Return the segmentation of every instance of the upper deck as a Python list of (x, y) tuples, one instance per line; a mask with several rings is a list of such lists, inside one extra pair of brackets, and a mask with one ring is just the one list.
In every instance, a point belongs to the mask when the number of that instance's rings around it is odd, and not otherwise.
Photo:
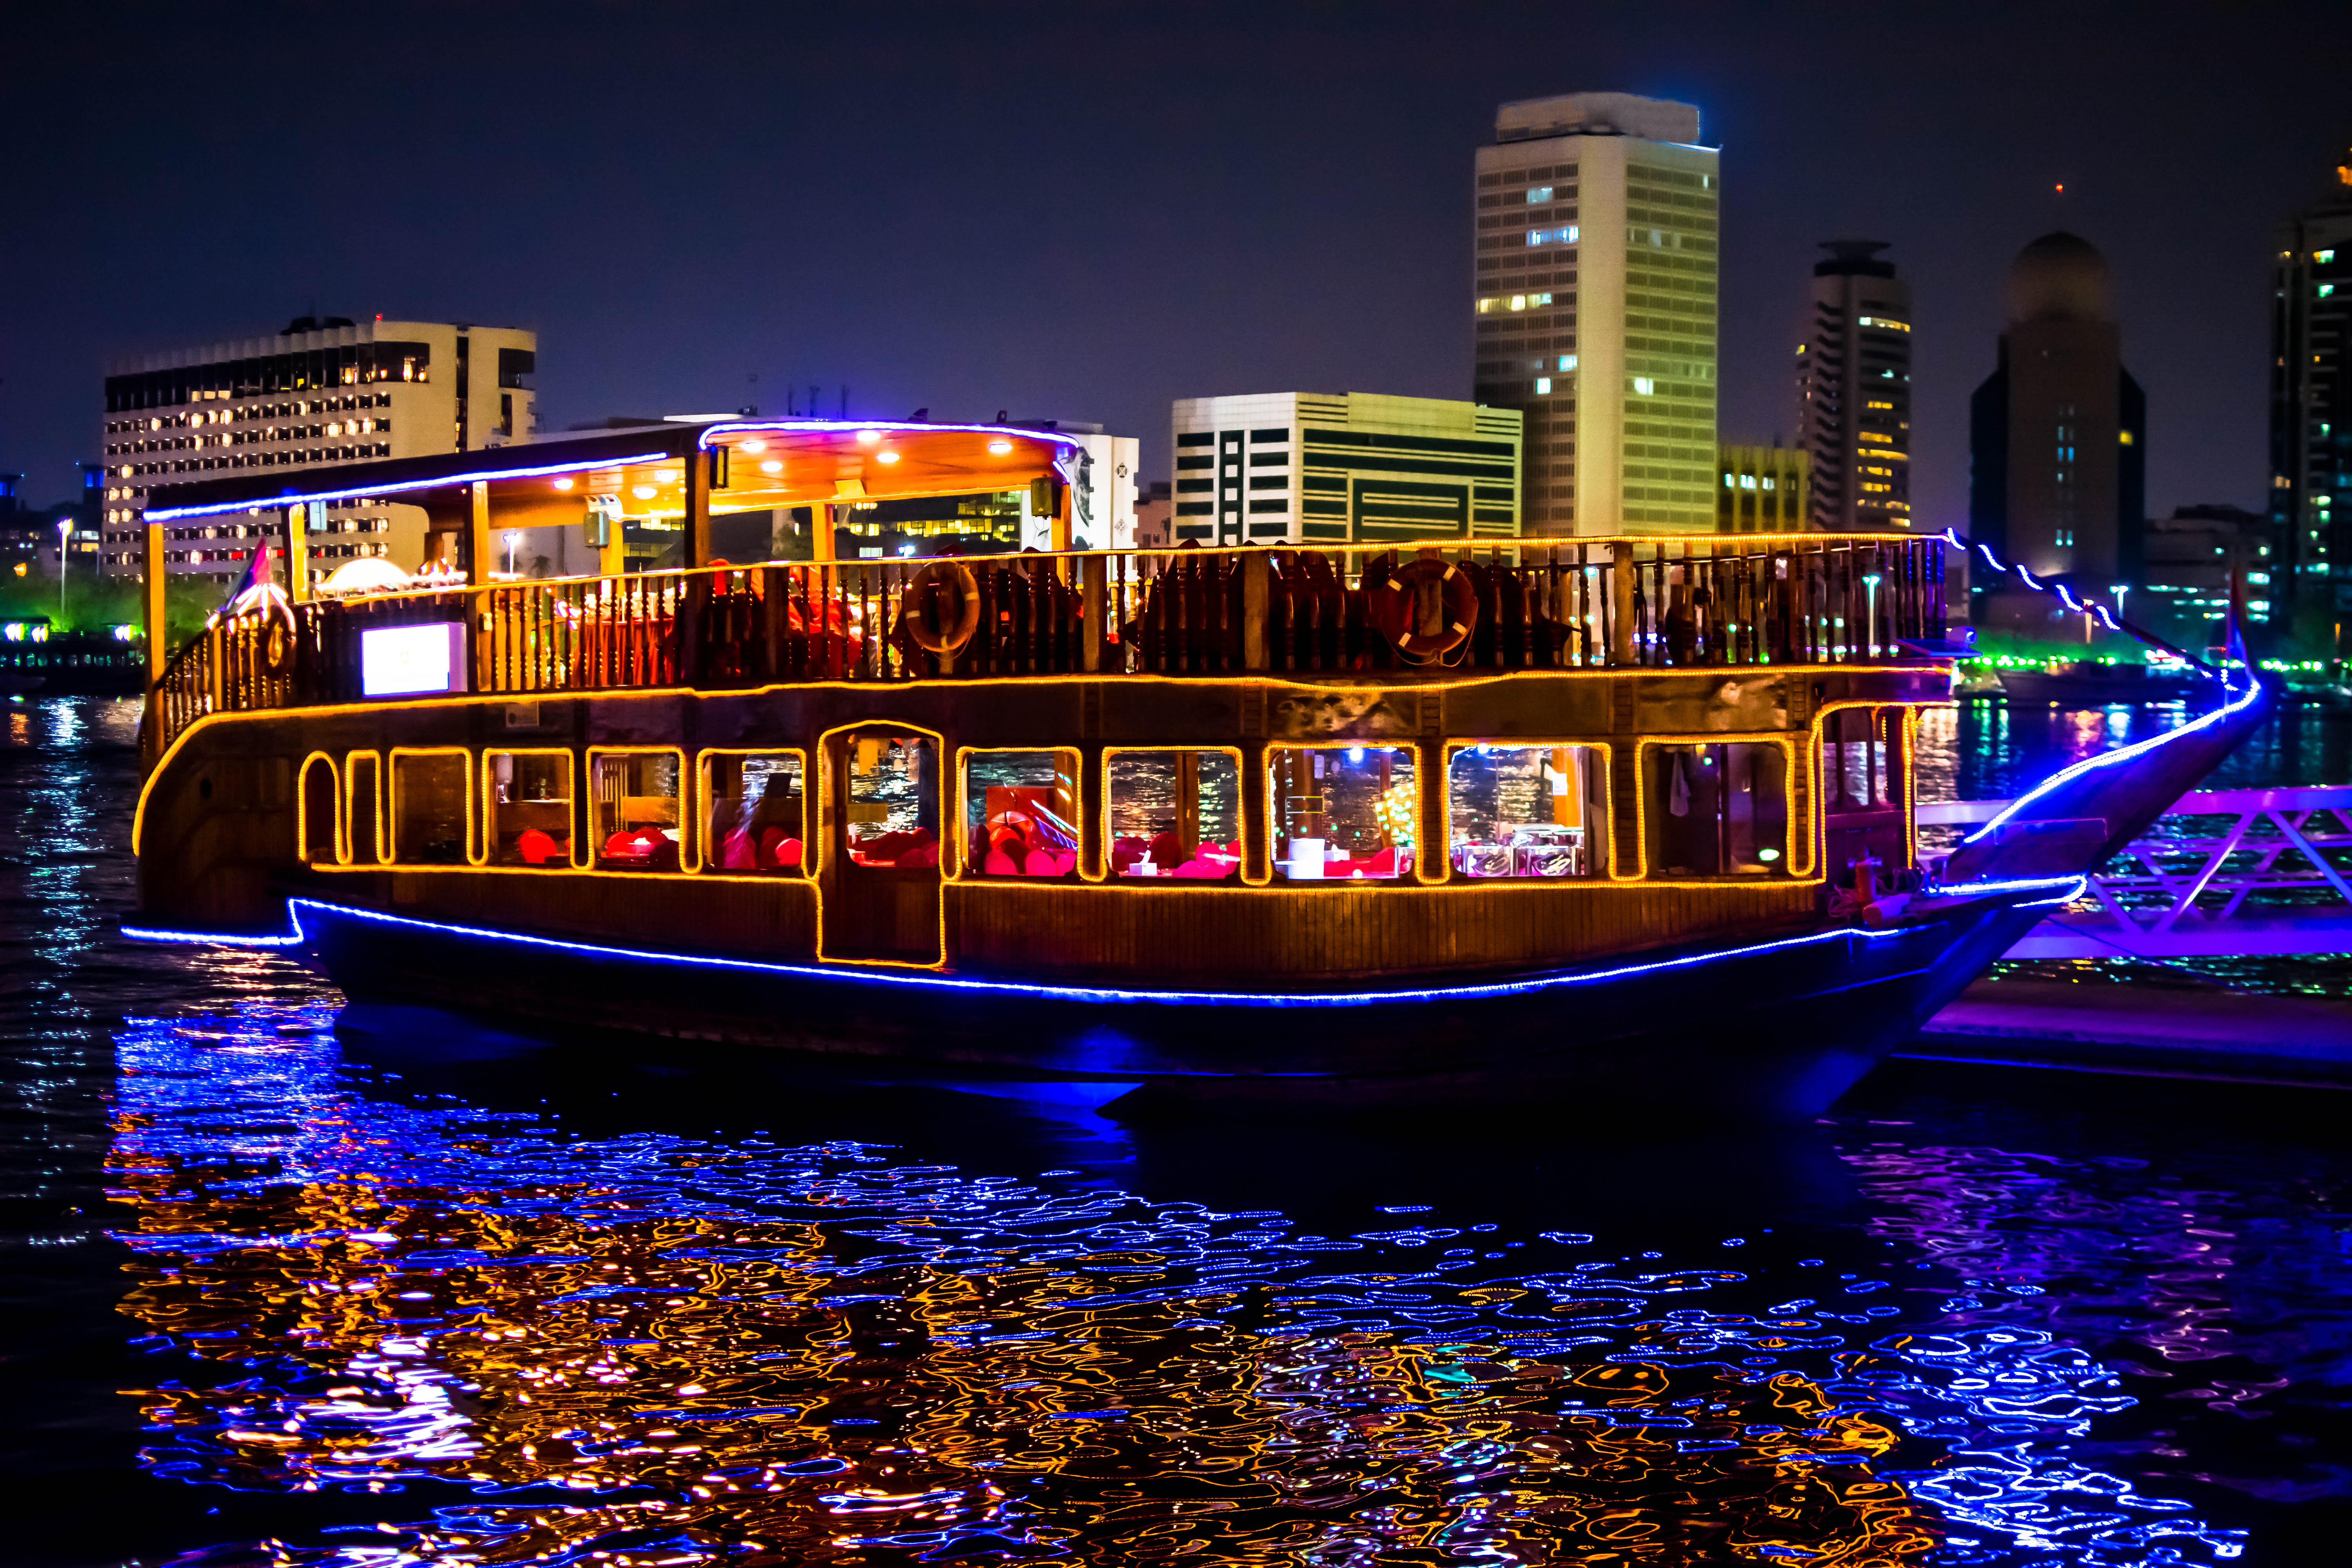
[[(1901, 644), (1944, 637), (1943, 542), (1935, 537), (1825, 534), (1431, 541), (1413, 545), (1262, 546), (1147, 552), (1069, 549), (1069, 437), (1015, 427), (751, 420), (638, 430), (442, 457), (236, 475), (160, 490), (147, 516), (151, 552), (166, 538), (359, 494), (424, 506), (447, 585), (340, 599), (305, 599), (219, 618), (155, 676), (149, 755), (207, 712), (337, 704), (363, 699), (362, 642), (370, 631), (443, 624), (463, 651), (452, 689), (524, 696), (655, 689), (739, 689), (779, 683), (1160, 677), (1409, 681), (1538, 668), (1669, 672), (1748, 666), (1916, 664)], [(832, 560), (831, 509), (863, 499), (994, 492), (1042, 486), (1059, 550), (925, 559)], [(588, 521), (593, 496), (614, 521), (656, 521), (682, 533), (682, 569), (624, 573), (614, 526), (599, 575), (555, 579), (505, 577), (490, 570), (499, 530)], [(708, 539), (714, 514), (808, 506), (814, 559), (746, 565), (712, 561)], [(303, 581), (299, 519), (289, 526), (294, 580)]]

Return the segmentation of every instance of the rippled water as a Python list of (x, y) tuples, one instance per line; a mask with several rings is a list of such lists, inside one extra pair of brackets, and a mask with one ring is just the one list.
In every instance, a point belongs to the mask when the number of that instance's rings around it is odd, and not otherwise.
[(2351, 1521), (2352, 1161), (2336, 1102), (1943, 1069), (1882, 1076), (1815, 1127), (1696, 1139), (1660, 1116), (1609, 1142), (1528, 1125), (1141, 1126), (968, 1097), (808, 1083), (772, 1056), (677, 1045), (518, 1047), (439, 1024), (337, 1034), (334, 994), (283, 959), (123, 949), (109, 934), (129, 895), (126, 708), (15, 704), (0, 769), (5, 1233), (6, 1475), (22, 1502), (0, 1527), (0, 1561), (49, 1563), (2339, 1563)]

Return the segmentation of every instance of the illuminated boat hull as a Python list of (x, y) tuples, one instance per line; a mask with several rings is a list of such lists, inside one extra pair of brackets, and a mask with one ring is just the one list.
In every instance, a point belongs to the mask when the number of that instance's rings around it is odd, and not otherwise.
[(540, 1033), (585, 1028), (773, 1047), (808, 1054), (860, 1076), (950, 1083), (1056, 1085), (1138, 1110), (1157, 1103), (1393, 1106), (1538, 1104), (1549, 1111), (1621, 1112), (1632, 1105), (1775, 1121), (1815, 1115), (1924, 1023), (2077, 882), (2063, 879), (1963, 900), (1916, 921), (1875, 931), (1840, 927), (1759, 942), (1692, 946), (1599, 964), (1469, 984), (1313, 993), (1186, 992), (1018, 983), (716, 959), (492, 931), (301, 900), (291, 907), (303, 944), (353, 999), (429, 1005), (522, 1024)]

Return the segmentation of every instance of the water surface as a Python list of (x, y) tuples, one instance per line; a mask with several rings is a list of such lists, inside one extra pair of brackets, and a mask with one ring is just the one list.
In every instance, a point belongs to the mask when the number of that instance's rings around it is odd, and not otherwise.
[[(46, 1563), (2185, 1563), (2336, 1562), (2352, 1514), (2346, 1402), (2352, 1163), (2333, 1103), (1956, 1070), (1885, 1074), (1814, 1127), (1698, 1138), (1651, 1109), (1607, 1140), (1524, 1122), (1148, 1127), (972, 1097), (810, 1083), (772, 1056), (681, 1047), (507, 1046), (427, 1020), (339, 1032), (333, 991), (278, 956), (125, 949), (110, 933), (128, 902), (129, 708), (60, 701), (11, 705), (0, 773), (5, 1232), (6, 1468), (17, 1496), (0, 1560)], [(1962, 721), (1956, 773), (1997, 781), (2005, 765)], [(2272, 752), (2299, 769), (2342, 754), (2297, 742)]]

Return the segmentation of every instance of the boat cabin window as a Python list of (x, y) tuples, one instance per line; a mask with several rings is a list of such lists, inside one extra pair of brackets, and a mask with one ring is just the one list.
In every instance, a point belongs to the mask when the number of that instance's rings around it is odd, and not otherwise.
[(572, 756), (566, 751), (488, 752), (483, 760), (487, 857), (489, 864), (564, 869), (572, 863)]
[(1579, 879), (1607, 873), (1607, 768), (1603, 752), (1585, 746), (1529, 746), (1475, 743), (1454, 748), (1448, 761), (1447, 792), (1448, 858), (1454, 875), (1480, 879)]
[(312, 865), (333, 865), (340, 861), (339, 842), (343, 836), (341, 830), (341, 792), (337, 768), (331, 757), (313, 753), (302, 765), (299, 795), (299, 834), (302, 859)]
[(683, 754), (674, 749), (591, 752), (592, 811), (590, 829), (599, 868), (609, 870), (677, 871), (682, 864), (680, 795)]
[(850, 866), (867, 868), (934, 868), (940, 865), (939, 813), (939, 762), (936, 742), (927, 736), (866, 731), (847, 740), (847, 853)]
[(1107, 757), (1109, 868), (1118, 877), (1238, 880), (1242, 859), (1238, 754), (1229, 751), (1182, 749), (1114, 751)]
[(1076, 874), (1081, 810), (1077, 780), (1078, 754), (1074, 749), (964, 751), (962, 793), (967, 873), (977, 876), (1048, 878)]
[(799, 752), (703, 752), (701, 776), (707, 867), (727, 872), (800, 876), (805, 874), (805, 762)]
[(1893, 870), (1909, 864), (1906, 800), (1908, 766), (1903, 749), (1903, 708), (1836, 709), (1823, 716), (1820, 776), (1824, 824), (1824, 874), (1835, 886), (1853, 886), (1858, 865), (1869, 870), (1873, 891), (1889, 883)]
[(462, 751), (409, 752), (394, 751), (392, 764), (393, 851), (395, 863), (406, 865), (464, 865), (469, 861), (471, 755)]
[(1788, 871), (1786, 751), (1773, 742), (1653, 745), (1643, 749), (1647, 872), (1654, 877), (1777, 875)]
[(1269, 746), (1269, 785), (1275, 873), (1290, 881), (1391, 879), (1411, 875), (1417, 815), (1413, 749), (1394, 745)]

